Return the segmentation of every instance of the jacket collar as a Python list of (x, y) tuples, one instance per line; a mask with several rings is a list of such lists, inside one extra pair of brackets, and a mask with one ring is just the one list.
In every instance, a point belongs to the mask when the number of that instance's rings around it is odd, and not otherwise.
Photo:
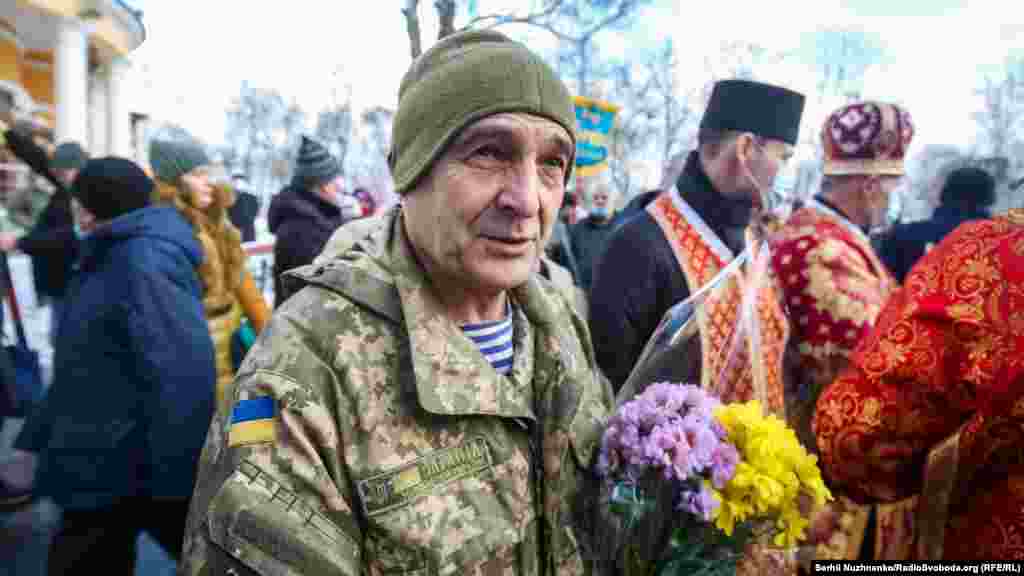
[(820, 211), (823, 207), (834, 218), (843, 223), (846, 227), (855, 229), (868, 238), (870, 234), (870, 228), (857, 224), (839, 207), (822, 196), (817, 194), (812, 200), (812, 205), (818, 205), (816, 206)]
[(341, 211), (340, 207), (325, 200), (311, 190), (303, 188), (299, 188), (296, 194), (298, 198), (308, 204), (317, 212), (328, 218), (341, 218)]
[(551, 371), (542, 368), (562, 359), (547, 357), (557, 352), (537, 343), (537, 339), (555, 330), (556, 309), (550, 295), (544, 291), (536, 274), (523, 286), (510, 291), (515, 327), (515, 363), (509, 377), (497, 373), (457, 324), (448, 319), (433, 287), (413, 253), (404, 229), (400, 210), (393, 221), (388, 251), (407, 332), (419, 403), (426, 411), (445, 415), (490, 414), (514, 418), (536, 419), (533, 399), (544, 394), (551, 381)]
[[(509, 292), (514, 318), (516, 359), (511, 373), (508, 377), (497, 373), (475, 346), (447, 316), (423, 269), (413, 254), (404, 230), (401, 206), (375, 218), (356, 221), (338, 229), (314, 264), (287, 272), (288, 277), (337, 292), (397, 324), (404, 326), (409, 338), (408, 348), (401, 351), (409, 356), (408, 368), (420, 406), (427, 412), (442, 415), (489, 414), (512, 418), (536, 419), (536, 406), (548, 403), (548, 391), (561, 384), (567, 372), (587, 368), (574, 366), (579, 345), (568, 341), (567, 314), (562, 312), (552, 289), (535, 273), (525, 284)], [(562, 397), (560, 412), (574, 413), (579, 398)]]
[(977, 219), (986, 219), (991, 217), (985, 208), (975, 207), (966, 208), (953, 205), (939, 205), (934, 212), (933, 219), (949, 222), (958, 222)]
[(714, 234), (724, 241), (732, 252), (741, 253), (744, 243), (743, 230), (748, 226), (753, 209), (752, 203), (729, 199), (722, 195), (714, 186), (701, 164), (698, 151), (694, 151), (688, 156), (685, 167), (676, 184), (677, 191), (689, 206), (693, 208), (704, 222), (708, 224)]

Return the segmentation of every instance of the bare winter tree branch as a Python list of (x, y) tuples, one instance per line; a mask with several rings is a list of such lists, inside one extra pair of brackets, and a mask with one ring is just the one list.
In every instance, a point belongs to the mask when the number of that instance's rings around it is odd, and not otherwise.
[(235, 150), (244, 172), (264, 189), (278, 177), (271, 168), (275, 165), (280, 165), (286, 158), (290, 149), (289, 140), (295, 136), (305, 123), (304, 113), (293, 102), (291, 106), (277, 90), (252, 87), (243, 81), (238, 96), (227, 110), (226, 141)]
[(683, 92), (677, 80), (678, 63), (672, 43), (668, 40), (663, 48), (647, 61), (646, 66), (654, 94), (654, 101), (662, 126), (660, 130), (662, 143), (661, 160), (662, 169), (666, 170), (672, 159), (678, 155), (683, 147), (690, 143), (686, 129), (698, 113), (696, 100), (700, 94)]
[(646, 144), (657, 132), (655, 124), (658, 114), (652, 93), (657, 81), (650, 73), (642, 81), (635, 77), (635, 69), (641, 67), (628, 64), (619, 64), (612, 69), (613, 88), (609, 98), (626, 105), (618, 112), (615, 124), (609, 138), (609, 174), (617, 189), (625, 196), (631, 196), (635, 191), (635, 178), (632, 162), (637, 157), (641, 156)]
[[(588, 45), (591, 39), (600, 32), (616, 25), (634, 13), (646, 0), (619, 0), (607, 14), (588, 24), (584, 15), (588, 11), (598, 14), (605, 8), (590, 6), (594, 3), (583, 0), (550, 0), (538, 11), (523, 15), (516, 15), (505, 13), (499, 13), (483, 15), (471, 19), (462, 29), (479, 28), (490, 28), (510, 24), (525, 24), (547, 31), (560, 41), (570, 45)], [(558, 24), (569, 24), (570, 32), (562, 28)]]
[(600, 21), (592, 25), (576, 37), (578, 41), (588, 41), (596, 34), (606, 29), (623, 20), (633, 12), (643, 2), (640, 0), (635, 0), (627, 1), (625, 0), (620, 3), (615, 11)]
[(455, 0), (435, 0), (435, 7), (437, 11), (440, 24), (438, 38), (439, 40), (455, 32), (454, 24), (456, 9), (456, 4)]
[(529, 24), (541, 27), (546, 29), (560, 39), (567, 39), (558, 31), (545, 24), (546, 20), (557, 12), (564, 5), (564, 0), (551, 0), (542, 8), (536, 12), (521, 16), (513, 16), (509, 14), (500, 13), (483, 15), (472, 18), (461, 30), (465, 30), (473, 28), (491, 28), (501, 25), (514, 23)]
[(421, 53), (422, 49), (420, 25), (418, 15), (418, 8), (419, 0), (406, 0), (406, 7), (402, 9), (406, 24), (407, 33), (409, 37), (411, 54), (412, 59), (418, 58)]
[(978, 124), (984, 141), (990, 153), (996, 156), (1006, 156), (1009, 152), (1024, 118), (1024, 91), (1021, 80), (1017, 76), (1016, 71), (1011, 69), (1000, 79), (985, 77), (982, 85), (977, 94), (982, 97), (982, 109), (973, 116)]

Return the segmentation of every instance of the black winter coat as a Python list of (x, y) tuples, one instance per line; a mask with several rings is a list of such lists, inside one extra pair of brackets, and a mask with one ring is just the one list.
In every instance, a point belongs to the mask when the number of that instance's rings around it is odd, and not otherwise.
[(593, 276), (593, 270), (602, 254), (608, 239), (617, 226), (617, 217), (605, 222), (600, 222), (592, 217), (588, 217), (569, 227), (570, 243), (575, 256), (578, 275), (576, 282), (585, 292), (589, 293)]
[(242, 238), (242, 242), (250, 242), (254, 241), (256, 237), (255, 228), (255, 220), (259, 212), (260, 202), (258, 198), (253, 194), (244, 190), (238, 190), (234, 204), (228, 210), (228, 216), (231, 221), (240, 231)]
[(881, 239), (879, 255), (896, 279), (902, 284), (912, 267), (926, 252), (929, 245), (937, 244), (960, 225), (968, 221), (988, 218), (990, 216), (980, 208), (970, 209), (948, 206), (939, 206), (930, 220), (899, 224)]
[(275, 235), (274, 258), (274, 279), (275, 309), (292, 294), (281, 280), (283, 273), (294, 268), (310, 264), (322, 250), (331, 236), (345, 221), (340, 208), (321, 199), (308, 191), (294, 187), (286, 187), (272, 199), (268, 213), (268, 230)]
[[(661, 228), (650, 214), (641, 210), (613, 232), (595, 269), (590, 294), (590, 327), (597, 363), (617, 392), (626, 381), (648, 340), (669, 308), (689, 296), (691, 289)], [(744, 249), (743, 232), (749, 220), (752, 207), (748, 204), (728, 200), (715, 190), (700, 164), (696, 153), (692, 153), (676, 186), (684, 199), (735, 255)]]

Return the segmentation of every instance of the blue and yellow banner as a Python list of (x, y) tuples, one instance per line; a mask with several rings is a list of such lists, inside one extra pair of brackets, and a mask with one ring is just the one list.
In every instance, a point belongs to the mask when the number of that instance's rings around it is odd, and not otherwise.
[(578, 129), (576, 151), (576, 175), (584, 177), (596, 174), (606, 169), (608, 165), (609, 149), (609, 137), (615, 121), (615, 116), (620, 107), (610, 103), (590, 98), (575, 95), (574, 102)]

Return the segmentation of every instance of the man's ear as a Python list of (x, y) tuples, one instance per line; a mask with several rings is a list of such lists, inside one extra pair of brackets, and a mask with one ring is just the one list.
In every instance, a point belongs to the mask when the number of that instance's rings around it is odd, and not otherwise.
[(755, 147), (756, 147), (755, 137), (752, 133), (746, 132), (738, 135), (731, 144), (735, 148), (732, 152), (735, 156), (736, 160), (744, 164), (748, 163)]

